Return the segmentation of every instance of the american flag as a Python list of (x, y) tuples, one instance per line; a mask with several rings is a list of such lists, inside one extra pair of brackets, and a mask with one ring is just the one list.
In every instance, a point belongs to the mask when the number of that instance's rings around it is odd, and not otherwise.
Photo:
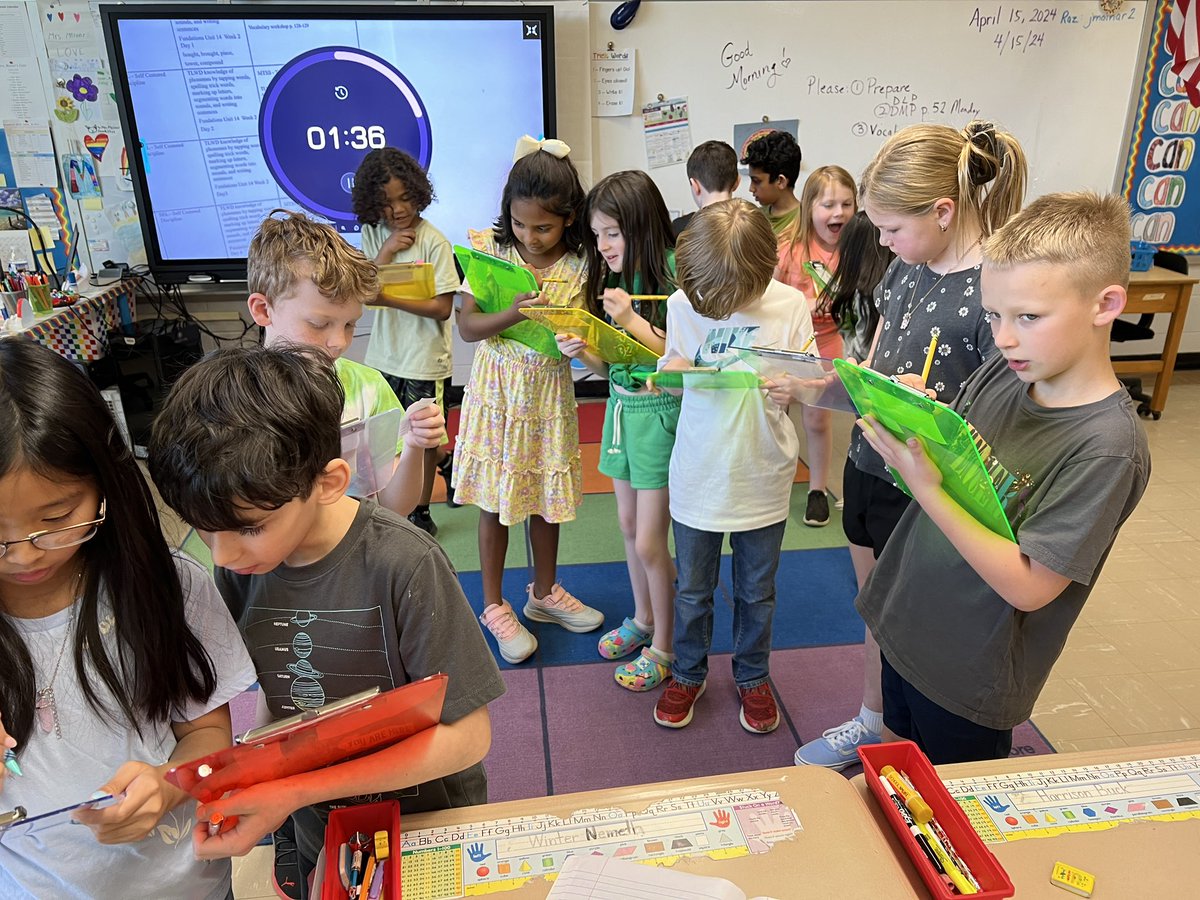
[(1175, 0), (1167, 30), (1166, 49), (1173, 56), (1172, 70), (1178, 77), (1192, 105), (1200, 108), (1200, 0)]

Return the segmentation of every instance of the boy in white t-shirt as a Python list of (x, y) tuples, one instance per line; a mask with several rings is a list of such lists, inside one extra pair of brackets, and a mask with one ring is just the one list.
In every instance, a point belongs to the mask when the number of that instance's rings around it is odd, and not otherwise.
[[(734, 635), (733, 672), (741, 700), (740, 722), (747, 731), (764, 734), (778, 727), (779, 713), (768, 679), (776, 575), (799, 447), (794, 427), (781, 407), (769, 402), (753, 377), (748, 387), (725, 389), (685, 388), (669, 472), (670, 506), (678, 563), (672, 676), (655, 707), (655, 722), (677, 729), (691, 722), (694, 703), (704, 691), (722, 543), (728, 532), (733, 555)], [(771, 279), (777, 261), (775, 237), (765, 217), (749, 202), (731, 198), (700, 210), (681, 236), (675, 253), (680, 287), (667, 301), (666, 348), (658, 367), (663, 371), (702, 366), (753, 373), (731, 348), (754, 345), (787, 348), (802, 347), (814, 332), (808, 305), (801, 292)]]
[[(364, 363), (380, 371), (406, 409), (419, 400), (432, 398), (443, 408), (444, 381), (452, 375), (452, 332), (450, 320), (454, 294), (460, 287), (451, 242), (421, 214), (436, 199), (428, 175), (410, 155), (391, 146), (368, 152), (356, 172), (352, 196), (353, 209), (362, 226), (362, 249), (367, 258), (379, 265), (424, 262), (434, 267), (434, 295), (428, 298), (408, 299), (379, 294), (368, 302), (377, 307)], [(408, 519), (435, 537), (438, 528), (429, 514), (429, 503), (436, 471), (441, 471), (450, 490), (450, 456), (438, 447), (426, 451), (421, 497), (416, 508)]]

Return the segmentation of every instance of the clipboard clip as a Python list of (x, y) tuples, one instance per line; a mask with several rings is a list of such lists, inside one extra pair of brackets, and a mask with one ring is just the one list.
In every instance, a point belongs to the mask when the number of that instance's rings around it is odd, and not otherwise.
[(5, 812), (0, 812), (0, 833), (15, 825), (17, 825), (26, 820), (28, 816), (27, 810), (21, 806), (16, 806), (13, 810)]

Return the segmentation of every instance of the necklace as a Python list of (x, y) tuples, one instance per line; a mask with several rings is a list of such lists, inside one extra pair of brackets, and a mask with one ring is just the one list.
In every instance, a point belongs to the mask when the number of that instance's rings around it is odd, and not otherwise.
[(928, 267), (923, 263), (914, 281), (909, 300), (901, 317), (900, 326), (902, 330), (906, 330), (909, 326), (914, 309), (925, 301), (949, 274), (958, 271), (962, 262), (976, 246), (980, 244), (982, 238), (980, 237), (967, 247), (950, 268), (938, 277), (931, 287), (918, 299), (916, 293), (921, 278)]
[(37, 691), (35, 697), (35, 709), (39, 726), (43, 734), (49, 734), (53, 731), (58, 739), (62, 738), (61, 729), (55, 699), (54, 686), (60, 666), (72, 633), (75, 619), (75, 607), (73, 604), (71, 614), (68, 621), (65, 635), (60, 646), (54, 667), (47, 686)]
[(61, 726), (58, 715), (54, 687), (65, 651), (71, 637), (79, 601), (78, 588), (82, 578), (82, 571), (75, 580), (73, 593), (74, 597), (64, 637), (60, 645), (54, 666), (46, 687), (35, 692), (35, 710), (40, 730), (47, 735), (53, 732), (58, 739), (62, 739)]

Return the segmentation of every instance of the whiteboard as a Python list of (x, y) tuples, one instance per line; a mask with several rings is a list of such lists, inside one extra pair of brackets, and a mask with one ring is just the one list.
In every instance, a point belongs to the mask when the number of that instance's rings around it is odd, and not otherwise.
[[(1060, 3), (978, 3), (958, 0), (856, 0), (852, 2), (658, 2), (643, 3), (632, 26), (615, 32), (607, 21), (616, 3), (590, 4), (592, 50), (636, 48), (635, 115), (592, 120), (595, 175), (648, 166), (640, 108), (658, 96), (688, 98), (692, 145), (714, 138), (733, 144), (733, 124), (798, 118), (803, 161), (801, 176), (821, 165), (839, 164), (858, 177), (886, 137), (902, 127), (924, 121), (961, 127), (973, 118), (988, 118), (1018, 136), (1030, 161), (1030, 198), (1051, 191), (1089, 188), (1107, 192), (1115, 187), (1126, 144), (1130, 97), (1142, 65), (1150, 10), (1142, 0), (1127, 0), (1115, 16), (1104, 16), (1095, 0)], [(691, 210), (683, 163), (648, 170), (672, 209)]]

